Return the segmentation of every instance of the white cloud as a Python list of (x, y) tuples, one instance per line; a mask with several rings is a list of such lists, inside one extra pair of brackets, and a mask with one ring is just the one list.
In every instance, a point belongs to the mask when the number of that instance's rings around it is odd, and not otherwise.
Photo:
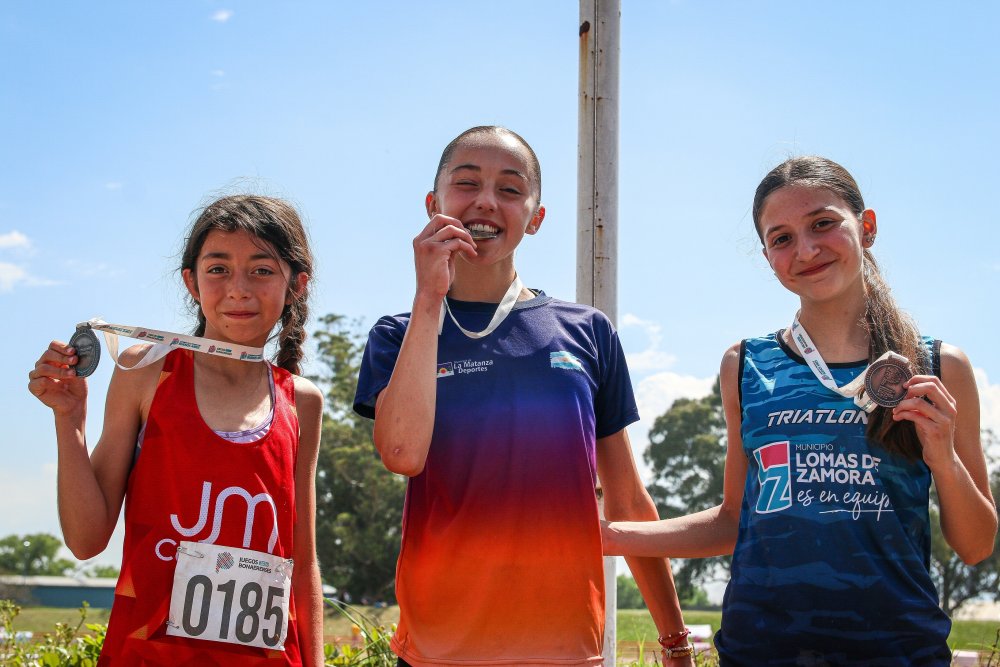
[(211, 69), (211, 74), (216, 77), (220, 77), (220, 78), (225, 76), (225, 71), (221, 69), (213, 69), (212, 71)]
[(3, 534), (20, 533), (45, 532), (60, 534), (56, 511), (56, 465), (51, 463), (43, 465), (36, 469), (18, 469), (6, 467), (0, 471), (0, 488), (4, 488)]
[(29, 274), (24, 268), (10, 263), (0, 262), (0, 292), (10, 292), (19, 284), (32, 287), (41, 287), (61, 284), (57, 281), (36, 277)]
[(626, 355), (630, 371), (640, 373), (666, 370), (676, 364), (676, 356), (660, 350), (660, 346), (662, 339), (661, 326), (655, 322), (644, 320), (631, 314), (625, 314), (622, 320), (621, 327), (637, 327), (643, 330), (648, 340), (647, 348), (641, 352)]
[(221, 9), (223, 10), (218, 10), (211, 15), (211, 20), (218, 22), (223, 23), (227, 22), (234, 14), (233, 10)]
[[(0, 293), (12, 291), (18, 285), (41, 286), (57, 284), (53, 281), (34, 277), (21, 265), (8, 262), (0, 262)], [(31, 256), (33, 252), (31, 240), (24, 234), (16, 230), (5, 233), (0, 233), (0, 250), (10, 250), (21, 256)]]
[(76, 259), (70, 259), (65, 262), (66, 267), (80, 277), (91, 277), (97, 275), (106, 275), (111, 277), (115, 277), (121, 275), (123, 271), (114, 268), (103, 262), (94, 263), (86, 262)]
[(643, 479), (648, 482), (649, 471), (641, 457), (648, 445), (648, 433), (656, 418), (663, 414), (677, 398), (699, 398), (709, 395), (715, 380), (714, 376), (701, 378), (664, 371), (645, 378), (635, 386), (635, 393), (640, 415), (640, 421), (630, 427), (629, 433), (635, 460)]
[(110, 182), (106, 182), (104, 187), (108, 190), (114, 191), (122, 189), (123, 185), (121, 182), (114, 181)]
[(18, 266), (8, 263), (0, 262), (0, 292), (10, 292), (18, 283), (27, 282), (30, 278), (25, 270)]
[[(990, 384), (985, 369), (975, 368), (974, 372), (980, 397), (981, 415), (981, 428), (986, 429), (992, 429), (994, 433), (1000, 435), (1000, 384)], [(990, 453), (1000, 458), (1000, 451), (995, 451)]]
[[(21, 264), (0, 261), (0, 293), (10, 292), (19, 286), (27, 286), (32, 287), (58, 285), (59, 282), (31, 275), (30, 271)], [(16, 230), (0, 234), (0, 251), (11, 251), (21, 257), (29, 257), (34, 255), (33, 245), (28, 236)]]
[[(57, 477), (55, 463), (47, 463), (36, 469), (18, 469), (6, 468), (0, 469), (0, 488), (4, 489), (4, 511), (1, 517), (0, 536), (14, 534), (48, 533), (63, 539), (59, 523), (56, 499)], [(123, 526), (120, 520), (106, 550), (88, 563), (120, 566), (123, 537)], [(59, 556), (73, 559), (72, 554), (64, 547)]]
[(31, 248), (31, 243), (28, 237), (16, 230), (12, 230), (11, 232), (0, 234), (0, 249), (19, 248)]

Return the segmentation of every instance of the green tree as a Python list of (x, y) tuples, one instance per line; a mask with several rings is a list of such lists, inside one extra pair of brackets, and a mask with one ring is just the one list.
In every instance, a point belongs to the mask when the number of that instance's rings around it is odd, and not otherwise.
[(646, 605), (635, 581), (631, 576), (620, 574), (617, 577), (617, 607), (621, 609), (645, 609)]
[(320, 374), (313, 379), (326, 390), (327, 412), (324, 418), (317, 474), (317, 551), (324, 580), (356, 601), (362, 599), (394, 601), (395, 564), (399, 553), (403, 502), (406, 488), (405, 479), (386, 470), (382, 464), (373, 443), (371, 421), (357, 416), (352, 409), (359, 368), (366, 338), (357, 320), (348, 320), (341, 315), (331, 314), (320, 319), (321, 329), (314, 334), (322, 367)]
[[(982, 562), (974, 566), (965, 565), (947, 543), (940, 526), (938, 497), (935, 489), (932, 493), (931, 514), (932, 539), (931, 554), (931, 574), (938, 591), (942, 607), (950, 616), (969, 600), (985, 596), (992, 596), (994, 600), (1000, 600), (1000, 536), (995, 537), (993, 554)], [(1000, 443), (1000, 438), (992, 430), (984, 430), (981, 437), (986, 452), (996, 451)], [(1000, 498), (1000, 472), (994, 458), (991, 462), (992, 473), (990, 480), (992, 493), (995, 499)]]
[(0, 573), (24, 575), (45, 575), (60, 576), (75, 566), (74, 562), (57, 556), (59, 549), (64, 545), (56, 536), (45, 533), (22, 535), (8, 535), (0, 540)]
[(119, 568), (111, 565), (93, 565), (84, 572), (88, 575), (86, 576), (101, 578), (117, 578), (120, 574)]
[[(722, 503), (726, 444), (725, 422), (718, 377), (709, 396), (697, 399), (679, 398), (663, 414), (657, 417), (649, 433), (649, 446), (643, 456), (653, 472), (653, 479), (648, 489), (662, 518), (673, 518), (712, 507)], [(700, 588), (711, 581), (728, 579), (731, 556), (697, 559), (674, 559), (674, 575), (679, 597), (683, 599), (696, 599)]]

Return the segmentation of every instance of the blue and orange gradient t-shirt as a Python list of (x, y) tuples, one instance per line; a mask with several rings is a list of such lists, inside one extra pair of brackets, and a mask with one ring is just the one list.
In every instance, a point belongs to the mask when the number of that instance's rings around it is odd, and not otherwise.
[[(415, 667), (430, 665), (600, 665), (604, 623), (604, 595), (601, 540), (595, 491), (597, 439), (616, 433), (639, 418), (625, 360), (616, 332), (603, 313), (586, 306), (559, 301), (540, 293), (535, 298), (520, 302), (494, 333), (476, 341), (467, 337), (446, 317), (438, 345), (436, 414), (432, 442), (424, 470), (408, 482), (396, 586), (401, 618), (392, 645), (395, 652)], [(373, 418), (376, 398), (389, 382), (410, 316), (382, 317), (369, 333), (354, 408), (360, 414)], [(453, 314), (466, 329), (483, 330), (498, 305), (449, 300)]]

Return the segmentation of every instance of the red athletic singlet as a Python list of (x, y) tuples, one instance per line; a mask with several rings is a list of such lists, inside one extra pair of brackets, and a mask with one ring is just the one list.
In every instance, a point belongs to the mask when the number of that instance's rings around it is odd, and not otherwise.
[(126, 494), (123, 564), (99, 666), (144, 666), (301, 665), (293, 601), (289, 606), (290, 616), (284, 652), (165, 635), (177, 545), (182, 540), (252, 549), (291, 559), (295, 518), (294, 474), (299, 428), (295, 407), (293, 377), (281, 368), (274, 368), (274, 420), (266, 437), (254, 443), (234, 444), (215, 434), (199, 414), (194, 394), (193, 353), (179, 349), (167, 355), (146, 424), (141, 454), (129, 476)]

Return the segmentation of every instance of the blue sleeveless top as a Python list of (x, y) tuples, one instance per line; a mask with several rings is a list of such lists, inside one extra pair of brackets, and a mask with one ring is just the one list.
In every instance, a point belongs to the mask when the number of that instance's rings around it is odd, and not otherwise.
[[(786, 345), (778, 333), (742, 342), (740, 372), (741, 433), (748, 469), (730, 580), (724, 598), (721, 628), (714, 639), (722, 665), (950, 665), (951, 655), (946, 643), (952, 622), (938, 605), (938, 597), (929, 575), (930, 535), (928, 511), (930, 471), (922, 461), (907, 461), (868, 441), (864, 435), (868, 415), (851, 401), (822, 386), (801, 357)], [(867, 363), (828, 364), (840, 387), (861, 373)], [(926, 340), (935, 374), (940, 375), (940, 341)]]

